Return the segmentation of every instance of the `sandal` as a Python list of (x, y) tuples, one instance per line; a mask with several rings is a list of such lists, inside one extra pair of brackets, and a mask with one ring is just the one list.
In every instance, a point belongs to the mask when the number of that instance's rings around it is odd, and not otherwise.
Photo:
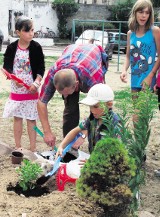
[(15, 147), (14, 150), (16, 151), (20, 151), (21, 153), (23, 149), (21, 148), (23, 147)]

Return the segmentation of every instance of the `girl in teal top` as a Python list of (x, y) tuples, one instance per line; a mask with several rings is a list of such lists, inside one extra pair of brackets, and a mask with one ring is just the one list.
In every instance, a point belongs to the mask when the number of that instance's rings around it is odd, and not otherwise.
[[(156, 45), (152, 30), (153, 29), (149, 29), (142, 37), (137, 37), (136, 33), (134, 32), (131, 33), (130, 38), (130, 53), (131, 73), (131, 87), (132, 89), (136, 88), (140, 88), (140, 90), (142, 86), (141, 85), (144, 79), (148, 76), (155, 64), (156, 50)], [(152, 80), (155, 79), (156, 76), (154, 76)]]
[[(153, 80), (155, 80), (155, 76), (160, 64), (160, 40), (159, 42), (160, 36), (160, 31), (159, 27), (153, 25), (154, 23), (154, 15), (153, 8), (152, 4), (150, 0), (137, 0), (132, 9), (128, 23), (130, 29), (127, 34), (127, 47), (126, 58), (122, 73), (121, 73), (120, 77), (123, 82), (127, 82), (127, 71), (130, 66), (131, 70), (131, 89), (132, 93), (138, 92), (145, 88), (145, 85), (151, 86)], [(133, 98), (136, 97), (134, 93)], [(157, 52), (157, 57), (155, 56)]]

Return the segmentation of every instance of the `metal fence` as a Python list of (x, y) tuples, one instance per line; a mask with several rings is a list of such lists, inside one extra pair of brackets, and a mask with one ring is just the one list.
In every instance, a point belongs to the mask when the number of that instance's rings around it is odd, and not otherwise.
[[(123, 24), (127, 25), (127, 21), (115, 21), (97, 20), (82, 20), (74, 19), (72, 22), (72, 43), (75, 43), (77, 36), (79, 36), (79, 31), (78, 33), (77, 28), (80, 28), (81, 30), (80, 34), (81, 33), (86, 30), (86, 26), (90, 26), (90, 30), (91, 28), (95, 30), (96, 30), (96, 28), (104, 32), (105, 31), (109, 32), (112, 31), (112, 32), (115, 31), (121, 33), (122, 31), (122, 26)], [(109, 63), (117, 66), (117, 72), (121, 71), (120, 70), (120, 60), (122, 55), (120, 51), (120, 35), (119, 33), (118, 46), (117, 55), (114, 55), (114, 60)], [(113, 28), (106, 28), (107, 25), (105, 24), (108, 24), (108, 26), (112, 24), (113, 26)], [(115, 29), (114, 25), (116, 24), (117, 28)], [(102, 44), (103, 46), (103, 42), (102, 40)], [(81, 25), (81, 29), (80, 27)]]
[[(123, 59), (122, 61), (124, 61), (124, 55), (121, 59), (122, 55), (120, 51), (120, 34), (122, 31), (122, 25), (127, 25), (127, 21), (116, 21), (98, 20), (83, 20), (73, 19), (72, 24), (72, 43), (75, 43), (76, 37), (80, 35), (77, 35), (77, 27), (81, 26), (81, 33), (85, 30), (85, 26), (89, 26), (88, 24), (90, 24), (90, 26), (94, 26), (91, 28), (95, 30), (96, 30), (97, 24), (99, 24), (98, 27), (98, 29), (101, 29), (101, 31), (115, 31), (119, 33), (118, 46), (117, 55), (114, 55), (115, 57), (113, 61), (111, 61), (110, 65), (116, 65), (117, 69), (117, 72), (121, 71), (120, 70), (120, 60)], [(116, 25), (117, 27), (116, 29), (112, 28), (105, 28), (106, 24), (110, 24), (109, 25), (113, 24), (113, 26)], [(155, 22), (154, 25), (160, 27), (160, 22)], [(103, 45), (103, 42), (102, 43)]]

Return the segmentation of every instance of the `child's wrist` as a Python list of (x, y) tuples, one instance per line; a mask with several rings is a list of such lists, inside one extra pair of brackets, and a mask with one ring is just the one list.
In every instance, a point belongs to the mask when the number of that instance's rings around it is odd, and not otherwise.
[(34, 81), (33, 84), (37, 89), (40, 87), (41, 83), (37, 81)]
[(37, 74), (37, 78), (38, 76), (42, 81), (42, 76), (39, 74)]
[(155, 72), (151, 71), (149, 75), (152, 77), (156, 74)]

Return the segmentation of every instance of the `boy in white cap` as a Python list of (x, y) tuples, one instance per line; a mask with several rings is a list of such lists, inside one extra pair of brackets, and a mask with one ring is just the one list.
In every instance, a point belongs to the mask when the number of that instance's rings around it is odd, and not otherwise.
[[(88, 118), (81, 121), (78, 126), (73, 129), (68, 133), (59, 146), (57, 153), (57, 157), (58, 155), (62, 156), (63, 149), (64, 149), (66, 145), (70, 143), (76, 136), (77, 134), (81, 132), (85, 132), (82, 137), (83, 140), (88, 136), (89, 148), (89, 152), (91, 153), (93, 149), (96, 144), (104, 135), (107, 128), (106, 123), (105, 126), (101, 117), (105, 118), (106, 107), (108, 110), (109, 115), (106, 115), (106, 119), (109, 117), (111, 117), (109, 120), (113, 122), (113, 126), (117, 127), (116, 126), (119, 121), (119, 119), (117, 115), (112, 111), (113, 102), (114, 98), (114, 94), (112, 90), (108, 85), (100, 83), (93, 86), (89, 91), (86, 98), (85, 98), (78, 103), (90, 106), (90, 110), (91, 114)], [(73, 148), (77, 148), (77, 141), (76, 143), (73, 147)], [(104, 103), (104, 106), (101, 105), (101, 103)], [(81, 142), (80, 141), (81, 144), (85, 141)]]

